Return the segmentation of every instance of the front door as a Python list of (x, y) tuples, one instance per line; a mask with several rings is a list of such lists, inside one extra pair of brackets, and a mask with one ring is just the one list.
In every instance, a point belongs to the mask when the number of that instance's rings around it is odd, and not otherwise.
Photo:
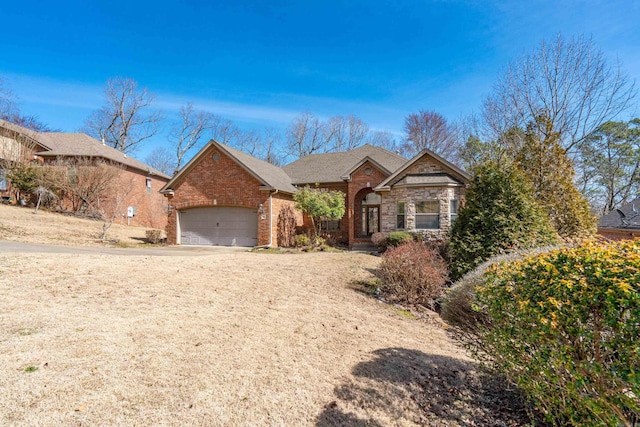
[(361, 236), (370, 236), (374, 233), (380, 231), (379, 220), (379, 205), (364, 205), (362, 208), (362, 225)]

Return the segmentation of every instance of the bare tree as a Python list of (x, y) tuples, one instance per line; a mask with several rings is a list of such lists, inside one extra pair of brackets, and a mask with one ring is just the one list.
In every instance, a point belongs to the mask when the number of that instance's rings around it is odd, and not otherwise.
[(368, 140), (371, 145), (380, 147), (398, 154), (401, 154), (401, 147), (398, 141), (396, 136), (390, 132), (386, 131), (371, 131), (368, 136)]
[(146, 140), (157, 134), (160, 120), (160, 112), (152, 109), (154, 96), (148, 92), (146, 88), (140, 88), (135, 80), (128, 78), (117, 77), (107, 81), (104, 91), (105, 99), (104, 107), (95, 111), (88, 117), (82, 130), (98, 139), (103, 140), (109, 145), (125, 153), (132, 153)]
[(309, 112), (305, 112), (294, 118), (287, 131), (287, 154), (293, 157), (298, 158), (304, 157), (310, 154), (328, 152), (327, 135), (324, 124)]
[(162, 172), (168, 175), (174, 174), (179, 168), (176, 167), (176, 162), (174, 154), (170, 150), (163, 146), (160, 146), (153, 149), (145, 159), (145, 163)]
[(403, 153), (410, 158), (426, 148), (441, 156), (450, 160), (453, 160), (457, 153), (457, 132), (456, 127), (448, 122), (445, 117), (438, 113), (433, 111), (424, 111), (422, 110), (417, 113), (409, 114), (405, 119), (404, 127), (406, 138), (403, 148)]
[(261, 131), (252, 130), (250, 131), (239, 131), (233, 145), (240, 150), (245, 152), (255, 157), (268, 162), (277, 166), (282, 165), (283, 157), (279, 151), (280, 147), (281, 135), (276, 129), (268, 128)]
[(359, 118), (351, 114), (346, 116), (335, 116), (330, 118), (327, 123), (327, 131), (332, 138), (332, 143), (329, 151), (349, 151), (362, 145), (369, 132), (369, 126)]
[(126, 177), (122, 174), (123, 168), (111, 166), (116, 170), (115, 176), (109, 184), (109, 189), (107, 194), (103, 195), (98, 206), (98, 210), (101, 216), (102, 222), (102, 231), (100, 239), (104, 242), (108, 231), (118, 217), (126, 216), (126, 202), (134, 186), (134, 181), (132, 176)]
[(634, 82), (622, 70), (619, 63), (610, 65), (599, 48), (589, 39), (580, 36), (567, 41), (560, 35), (551, 41), (543, 41), (537, 50), (511, 63), (500, 77), (492, 93), (484, 102), (482, 113), (486, 140), (496, 140), (508, 130), (515, 128), (526, 129), (527, 124), (536, 122), (540, 116), (550, 121), (552, 133), (559, 136), (561, 145), (567, 152), (577, 146), (601, 124), (611, 119), (629, 107), (636, 93)]
[(195, 111), (192, 103), (188, 103), (180, 109), (180, 122), (170, 131), (169, 140), (175, 150), (176, 160), (173, 173), (177, 172), (183, 164), (185, 155), (200, 144), (207, 133), (219, 127), (220, 119), (210, 113), (201, 110)]
[(15, 96), (13, 92), (8, 88), (4, 80), (0, 79), (0, 118), (7, 120), (7, 118), (13, 115), (18, 113), (18, 110)]
[(351, 150), (363, 144), (369, 133), (369, 126), (355, 115), (339, 116), (333, 116), (326, 121), (322, 121), (309, 112), (304, 112), (293, 119), (287, 131), (285, 151), (287, 155), (297, 158), (303, 157), (311, 154)]
[(268, 128), (263, 131), (263, 143), (260, 158), (276, 166), (282, 166), (285, 157), (281, 151), (282, 147), (281, 144), (282, 138), (282, 134), (274, 128)]
[(0, 78), (0, 119), (4, 120), (37, 132), (42, 132), (55, 131), (36, 116), (32, 115), (23, 115), (20, 111), (17, 101), (16, 95), (9, 89), (4, 81)]
[(228, 145), (233, 145), (235, 140), (239, 139), (241, 130), (230, 120), (214, 114), (211, 119), (211, 137), (218, 142)]

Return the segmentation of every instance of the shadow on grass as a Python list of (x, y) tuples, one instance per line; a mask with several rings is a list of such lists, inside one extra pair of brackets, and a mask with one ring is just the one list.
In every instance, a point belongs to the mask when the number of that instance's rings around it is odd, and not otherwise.
[(415, 350), (400, 348), (387, 348), (374, 351), (372, 359), (358, 364), (353, 368), (351, 378), (334, 389), (335, 400), (326, 405), (316, 421), (316, 426), (372, 426), (413, 423), (421, 425), (456, 426), (515, 426), (531, 424), (524, 399), (502, 379), (480, 368), (478, 364), (444, 356), (429, 354)]

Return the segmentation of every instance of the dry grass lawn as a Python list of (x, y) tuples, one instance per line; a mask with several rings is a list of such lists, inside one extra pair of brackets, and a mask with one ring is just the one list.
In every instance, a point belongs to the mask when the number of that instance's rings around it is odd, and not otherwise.
[[(102, 232), (103, 221), (85, 219), (53, 213), (41, 210), (36, 215), (33, 208), (23, 208), (4, 204), (0, 204), (0, 240), (4, 240), (63, 245), (104, 246), (99, 240)], [(128, 226), (115, 222), (107, 232), (107, 240), (117, 241), (122, 245), (139, 245), (144, 241), (146, 228)]]
[[(436, 323), (414, 318), (353, 289), (358, 280), (369, 280), (380, 259), (369, 255), (353, 253), (275, 254), (240, 252), (191, 257), (49, 254), (0, 254), (0, 425), (69, 426), (91, 425), (322, 426), (357, 425), (412, 426), (519, 425), (522, 409), (508, 407), (509, 397), (459, 349)], [(53, 226), (60, 232), (60, 224), (69, 218), (56, 218)]]

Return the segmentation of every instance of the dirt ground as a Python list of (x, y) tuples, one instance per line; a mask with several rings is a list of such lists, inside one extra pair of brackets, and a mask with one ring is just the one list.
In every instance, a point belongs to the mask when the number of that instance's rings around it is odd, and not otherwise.
[[(525, 419), (523, 407), (512, 405), (512, 393), (500, 382), (486, 374), (453, 343), (439, 324), (410, 316), (357, 290), (357, 282), (371, 279), (380, 258), (359, 253), (331, 253), (275, 254), (255, 252), (220, 253), (195, 257), (131, 256), (91, 254), (0, 254), (0, 425), (78, 425), (335, 426), (415, 426), (521, 425)], [(65, 219), (57, 218), (53, 231), (41, 225), (35, 226), (47, 241)], [(20, 228), (0, 215), (2, 227)]]

